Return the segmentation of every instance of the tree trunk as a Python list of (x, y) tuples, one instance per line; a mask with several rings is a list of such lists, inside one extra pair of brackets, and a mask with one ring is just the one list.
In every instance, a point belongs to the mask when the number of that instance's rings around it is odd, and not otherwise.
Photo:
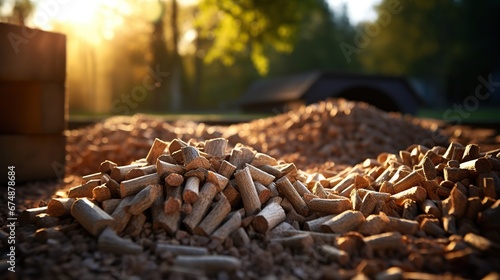
[(172, 112), (176, 112), (180, 110), (182, 105), (182, 87), (181, 83), (182, 79), (181, 70), (182, 72), (181, 62), (178, 50), (178, 46), (179, 32), (177, 18), (178, 13), (178, 9), (177, 0), (172, 0), (172, 10), (171, 25), (173, 41), (172, 68), (172, 73), (170, 85), (170, 109)]
[[(164, 23), (166, 19), (166, 15), (165, 8), (164, 4), (160, 1), (158, 1), (159, 5), (161, 9), (161, 13), (159, 17), (153, 24), (153, 32), (152, 36), (151, 45), (153, 53), (153, 61), (150, 67), (151, 67), (152, 71), (156, 71), (158, 69), (163, 72), (168, 70), (170, 72), (172, 69), (169, 64), (169, 60), (168, 56), (167, 45), (165, 38), (165, 34)], [(154, 106), (157, 111), (164, 111), (167, 107), (168, 102), (167, 97), (168, 87), (171, 77), (161, 81), (153, 91), (154, 95), (155, 104)]]

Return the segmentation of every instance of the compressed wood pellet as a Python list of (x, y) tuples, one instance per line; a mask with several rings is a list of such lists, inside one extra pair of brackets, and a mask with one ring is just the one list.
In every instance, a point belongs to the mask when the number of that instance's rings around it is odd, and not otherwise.
[(348, 210), (336, 216), (325, 222), (320, 226), (321, 230), (325, 232), (342, 233), (350, 231), (355, 229), (359, 226), (365, 221), (365, 217), (360, 211)]

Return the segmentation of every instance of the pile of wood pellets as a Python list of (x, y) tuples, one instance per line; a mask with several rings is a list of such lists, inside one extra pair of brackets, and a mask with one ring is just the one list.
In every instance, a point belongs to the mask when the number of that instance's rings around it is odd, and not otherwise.
[[(58, 184), (38, 182), (17, 188), (18, 224), (16, 231), (16, 273), (7, 273), (8, 279), (354, 279), (500, 279), (500, 148), (495, 140), (485, 147), (470, 143), (448, 142), (449, 137), (456, 140), (457, 129), (451, 135), (433, 122), (381, 111), (364, 103), (341, 100), (328, 100), (281, 115), (226, 127), (183, 121), (169, 123), (147, 116), (115, 117), (82, 129), (67, 131), (67, 177)], [(8, 248), (8, 229), (5, 225), (0, 231), (1, 248)], [(30, 197), (47, 197), (36, 206)], [(5, 271), (8, 265), (3, 253), (0, 266)], [(5, 215), (0, 212), (0, 221), (5, 224)]]
[(188, 143), (176, 138), (165, 141), (156, 138), (146, 156), (126, 165), (119, 165), (110, 160), (102, 161), (94, 173), (83, 176), (81, 184), (70, 189), (65, 197), (53, 197), (46, 206), (26, 210), (19, 216), (22, 227), (20, 250), (22, 255), (21, 274), (27, 277), (88, 279), (97, 277), (108, 278), (161, 279), (169, 278), (198, 279), (423, 279), (499, 277), (500, 268), (500, 203), (497, 198), (500, 193), (500, 149), (482, 152), (479, 146), (451, 143), (448, 147), (413, 145), (396, 153), (381, 153), (331, 177), (302, 171), (294, 165), (243, 145), (228, 148), (228, 139), (218, 138)]
[(193, 141), (200, 141), (221, 137), (228, 139), (230, 148), (240, 143), (252, 147), (259, 151), (288, 162), (293, 162), (299, 169), (307, 171), (318, 171), (330, 176), (350, 165), (354, 165), (370, 157), (374, 157), (383, 152), (397, 152), (413, 144), (421, 144), (429, 147), (448, 144), (448, 138), (441, 133), (436, 122), (430, 123), (420, 119), (395, 113), (387, 113), (365, 103), (348, 101), (343, 99), (330, 99), (316, 104), (301, 107), (297, 110), (267, 118), (260, 119), (247, 123), (237, 124), (227, 127), (206, 125), (202, 123), (183, 121), (167, 123), (149, 116), (139, 115), (131, 117), (115, 117), (85, 128), (69, 131), (67, 135), (68, 144), (66, 165), (69, 173), (83, 175), (93, 172), (103, 160), (111, 159), (118, 164), (125, 165), (136, 159), (145, 157), (154, 139), (173, 139), (178, 138), (186, 142)]

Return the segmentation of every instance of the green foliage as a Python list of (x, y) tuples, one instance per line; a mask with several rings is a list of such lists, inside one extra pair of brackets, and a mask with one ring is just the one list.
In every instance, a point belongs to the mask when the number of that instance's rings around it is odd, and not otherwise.
[(321, 0), (316, 0), (305, 13), (297, 31), (297, 37), (293, 51), (288, 54), (278, 53), (274, 52), (270, 57), (273, 62), (273, 68), (269, 75), (276, 76), (280, 76), (295, 73), (310, 71), (324, 70), (337, 71), (359, 71), (359, 64), (355, 61), (348, 63), (339, 48), (339, 43), (350, 40), (354, 37), (354, 29), (350, 24), (345, 12), (341, 10), (335, 13), (331, 11), (327, 3)]
[[(360, 47), (357, 57), (364, 69), (369, 72), (397, 75), (409, 75), (418, 77), (430, 84), (440, 93), (450, 92), (448, 99), (462, 100), (466, 96), (473, 94), (477, 76), (494, 72), (500, 65), (500, 56), (498, 52), (500, 48), (500, 39), (498, 35), (500, 23), (500, 2), (495, 0), (474, 1), (470, 0), (404, 1), (383, 0), (377, 8), (379, 16), (376, 23), (364, 23), (357, 27), (363, 34), (366, 28), (379, 26), (380, 32), (374, 36), (368, 36), (369, 42), (366, 47)], [(399, 3), (402, 9), (399, 13), (391, 14), (387, 24), (383, 27), (383, 16), (394, 3)]]
[(205, 62), (209, 63), (219, 59), (226, 66), (234, 64), (236, 54), (249, 51), (253, 64), (260, 75), (266, 75), (269, 70), (269, 60), (266, 46), (270, 46), (278, 52), (292, 52), (298, 27), (306, 10), (311, 6), (311, 0), (292, 1), (288, 0), (248, 0), (236, 1), (202, 0), (200, 4), (200, 12), (197, 23), (202, 37), (213, 40), (213, 44), (205, 57)]
[[(13, 0), (12, 10), (6, 15), (0, 14), (0, 21), (21, 25), (24, 25), (26, 20), (32, 13), (34, 9), (33, 3), (29, 0)], [(0, 1), (0, 8), (3, 8), (7, 1)]]

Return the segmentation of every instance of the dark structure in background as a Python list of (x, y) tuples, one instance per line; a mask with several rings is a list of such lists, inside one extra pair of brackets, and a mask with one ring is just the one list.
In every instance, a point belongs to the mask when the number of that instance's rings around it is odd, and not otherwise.
[(15, 166), (15, 176), (16, 182), (60, 178), (64, 175), (65, 155), (65, 140), (64, 131), (67, 127), (67, 100), (65, 96), (66, 61), (66, 35), (33, 29), (26, 27), (0, 23), (0, 52), (1, 56), (0, 69), (0, 168), (5, 175), (0, 177), (0, 183), (7, 183), (7, 176), (8, 166)]
[(242, 96), (238, 103), (243, 110), (253, 112), (264, 112), (268, 113), (276, 110), (283, 111), (290, 110), (302, 104), (311, 104), (332, 97), (366, 102), (386, 111), (397, 111), (408, 114), (416, 114), (421, 101), (415, 92), (405, 79), (394, 77), (354, 74), (319, 72), (311, 72), (291, 76), (255, 82)]

